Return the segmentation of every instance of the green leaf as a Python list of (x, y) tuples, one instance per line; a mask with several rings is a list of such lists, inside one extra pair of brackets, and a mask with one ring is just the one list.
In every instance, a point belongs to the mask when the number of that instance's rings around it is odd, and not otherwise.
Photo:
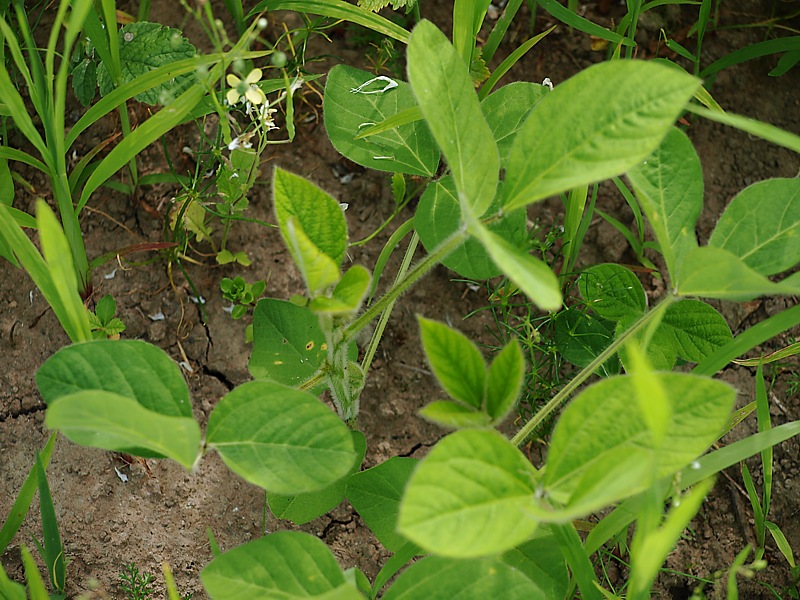
[(356, 139), (357, 135), (370, 125), (379, 123), (417, 105), (408, 83), (387, 78), (376, 78), (374, 74), (358, 70), (345, 65), (335, 65), (329, 73), (325, 90), (323, 106), (326, 130), (334, 148), (346, 157), (360, 165), (382, 171), (405, 173), (429, 178), (434, 176), (438, 167), (440, 153), (426, 124), (421, 121), (405, 124), (368, 138)]
[[(555, 316), (555, 340), (558, 350), (566, 360), (579, 367), (586, 367), (609, 346), (615, 336), (609, 322), (595, 317), (580, 309), (572, 307), (561, 311)], [(619, 373), (619, 361), (613, 356), (602, 365), (598, 372), (605, 376)]]
[(42, 555), (47, 566), (53, 588), (59, 593), (63, 593), (65, 584), (66, 570), (64, 548), (58, 528), (58, 524), (52, 496), (46, 474), (44, 465), (38, 452), (36, 456), (37, 484), (39, 495), (40, 513), (42, 521), (43, 541), (43, 550)]
[(91, 390), (111, 392), (135, 401), (146, 409), (166, 416), (192, 418), (192, 411), (188, 387), (176, 363), (161, 349), (145, 342), (134, 340), (98, 340), (62, 348), (47, 360), (36, 373), (36, 382), (42, 397), (48, 405), (54, 405), (64, 396), (77, 392)]
[(237, 211), (242, 211), (246, 209), (248, 204), (247, 195), (255, 182), (259, 172), (260, 157), (254, 149), (238, 147), (231, 151), (229, 159), (222, 162), (218, 170), (215, 182), (218, 194), (224, 204)]
[(769, 276), (788, 270), (800, 262), (800, 179), (772, 179), (756, 183), (744, 189), (733, 199), (720, 218), (708, 244), (709, 246), (726, 250), (738, 257), (750, 268), (762, 275)]
[(485, 400), (485, 410), (492, 418), (493, 423), (498, 423), (506, 417), (513, 407), (521, 391), (525, 376), (525, 363), (518, 339), (512, 339), (494, 358), (487, 372)]
[(441, 323), (420, 317), (419, 321), (422, 344), (430, 366), (445, 391), (453, 398), (477, 409), (482, 409), (485, 385), (486, 367), (480, 352), (474, 344), (461, 333)]
[(298, 306), (288, 301), (267, 298), (259, 301), (253, 314), (254, 340), (253, 350), (249, 364), (250, 373), (257, 379), (270, 379), (289, 386), (297, 386), (314, 375), (327, 355), (326, 339), (319, 325), (318, 318), (306, 307)]
[(434, 598), (457, 598), (465, 600), (479, 600), (493, 598), (502, 598), (506, 600), (551, 600), (536, 583), (511, 566), (497, 558), (478, 558), (467, 560), (456, 560), (433, 556), (414, 563), (402, 573), (383, 596), (383, 600), (424, 600)]
[(408, 76), (423, 115), (451, 170), (459, 195), (459, 202), (478, 217), (486, 212), (494, 198), (498, 183), (499, 161), (497, 149), (481, 109), (467, 66), (441, 31), (428, 21), (423, 20), (413, 30), (408, 50)]
[(339, 266), (342, 262), (347, 245), (347, 227), (341, 207), (332, 197), (302, 177), (290, 173), (276, 167), (273, 179), (276, 214), (285, 238), (288, 223), (293, 216), (295, 218), (296, 228), (302, 230), (312, 244)]
[(321, 490), (347, 475), (356, 457), (352, 439), (346, 426), (331, 410), (310, 394), (273, 382), (253, 381), (240, 386), (222, 398), (209, 417), (207, 432), (207, 445), (218, 452), (227, 466), (244, 479), (271, 492), (290, 495)]
[(726, 422), (735, 398), (735, 390), (723, 382), (681, 373), (648, 373), (649, 378), (663, 390), (662, 397), (670, 403), (670, 420), (664, 426), (664, 443), (656, 444), (638, 402), (646, 404), (651, 399), (639, 396), (642, 391), (633, 376), (619, 376), (604, 380), (586, 389), (567, 407), (555, 428), (549, 452), (544, 482), (546, 491), (557, 501), (579, 506), (581, 513), (586, 514), (611, 502), (642, 491), (654, 481), (671, 475), (687, 465), (709, 447), (718, 437)]
[(23, 545), (21, 548), (21, 554), (24, 567), (26, 581), (30, 600), (49, 600), (45, 586), (36, 564), (29, 550)]
[(546, 599), (559, 598), (564, 598), (567, 592), (569, 577), (562, 552), (550, 526), (542, 525), (534, 533), (532, 539), (504, 553), (501, 558), (504, 562), (525, 575), (540, 587)]
[(505, 164), (517, 133), (525, 120), (534, 109), (538, 103), (550, 90), (547, 86), (526, 82), (513, 82), (501, 88), (487, 97), (481, 104), (481, 108), (497, 145), (501, 165)]
[(526, 514), (526, 507), (530, 505), (536, 489), (536, 471), (527, 459), (504, 437), (496, 431), (467, 429), (451, 434), (437, 444), (415, 470), (407, 486), (401, 506), (398, 527), (400, 533), (429, 552), (453, 557), (464, 558), (488, 555), (507, 550), (527, 540), (539, 524)]
[(3, 600), (27, 600), (27, 596), (25, 586), (10, 580), (7, 575), (1, 564), (0, 565), (0, 594), (3, 598)]
[(321, 296), (313, 299), (310, 305), (311, 310), (317, 313), (340, 314), (352, 314), (358, 311), (371, 283), (371, 277), (369, 271), (361, 265), (354, 265), (345, 273), (336, 285), (330, 297)]
[(355, 474), (348, 480), (346, 494), (348, 500), (368, 527), (387, 550), (396, 552), (407, 543), (406, 539), (396, 532), (399, 508), (403, 491), (412, 472), (420, 460), (406, 457), (392, 457), (383, 463)]
[(687, 299), (672, 304), (667, 308), (659, 326), (667, 335), (670, 343), (675, 349), (678, 355), (688, 361), (698, 363), (733, 339), (730, 329), (722, 315), (709, 305), (701, 301)]
[(451, 401), (434, 401), (422, 408), (419, 413), (423, 418), (440, 426), (447, 428), (457, 429), (471, 427), (485, 427), (491, 425), (492, 419), (489, 414), (474, 407)]
[(72, 89), (80, 103), (85, 107), (89, 106), (94, 98), (97, 90), (97, 63), (90, 58), (85, 58), (78, 63), (73, 69), (72, 74)]
[(290, 600), (313, 597), (322, 600), (364, 600), (359, 591), (345, 583), (344, 575), (330, 549), (319, 539), (309, 534), (295, 531), (280, 531), (244, 544), (226, 552), (213, 559), (201, 572), (201, 580), (211, 599), (226, 600), (233, 598), (271, 598)]
[(773, 282), (749, 267), (739, 258), (725, 249), (707, 246), (696, 248), (687, 255), (679, 270), (676, 286), (678, 295), (745, 301), (764, 295), (796, 295), (800, 293), (800, 282), (796, 278), (790, 277), (780, 283)]
[(542, 261), (515, 246), (504, 238), (491, 231), (480, 223), (476, 221), (470, 224), (470, 233), (476, 237), (488, 251), (490, 256), (509, 278), (536, 304), (544, 310), (551, 311), (558, 310), (562, 304), (562, 296), (558, 279), (550, 268)]
[(270, 509), (275, 517), (291, 521), (296, 524), (301, 525), (329, 512), (339, 505), (344, 498), (350, 476), (358, 472), (363, 461), (366, 450), (366, 439), (360, 431), (351, 431), (354, 447), (356, 451), (356, 459), (347, 475), (326, 488), (313, 492), (295, 495), (268, 494), (268, 501)]
[(687, 254), (696, 247), (695, 226), (703, 204), (703, 175), (699, 158), (692, 144), (685, 133), (673, 127), (655, 152), (628, 171), (628, 177), (633, 185), (638, 200), (654, 232), (667, 266), (671, 281), (675, 281), (679, 266)]
[[(144, 22), (128, 23), (118, 31), (120, 68), (122, 81), (114, 82), (105, 63), (101, 61), (97, 68), (97, 79), (101, 95), (105, 96), (118, 85), (127, 83), (157, 68), (195, 55), (195, 48), (178, 30), (155, 23)], [(169, 103), (164, 101), (165, 96), (171, 100), (179, 95), (191, 85), (195, 79), (192, 73), (175, 77), (173, 81), (158, 86), (136, 95), (135, 99), (152, 105)]]
[(624, 317), (638, 316), (644, 313), (646, 309), (646, 296), (641, 283), (633, 272), (617, 264), (603, 264), (587, 268), (583, 271), (578, 280), (579, 290), (588, 307), (601, 317), (607, 319), (618, 320)]
[(416, 2), (416, 0), (358, 0), (358, 5), (363, 8), (375, 12), (379, 11), (391, 3), (393, 10), (397, 10), (404, 7), (412, 7)]
[(632, 61), (611, 61), (589, 67), (560, 85), (544, 97), (520, 129), (510, 153), (504, 190), (504, 206), (509, 209), (520, 207), (578, 186), (606, 179), (624, 172), (643, 160), (655, 150), (699, 85), (699, 81), (683, 72), (650, 62)]
[(148, 409), (134, 399), (117, 393), (91, 388), (62, 396), (48, 407), (45, 422), (48, 428), (56, 429), (77, 444), (146, 457), (162, 457), (171, 458), (189, 470), (193, 467), (200, 453), (201, 432), (197, 422), (191, 417), (171, 416)]
[(320, 250), (311, 240), (300, 226), (297, 217), (291, 216), (280, 226), (287, 246), (306, 283), (307, 288), (312, 295), (320, 293), (336, 283), (340, 278), (340, 273), (337, 264), (331, 257)]
[[(452, 177), (448, 176), (428, 185), (419, 202), (414, 218), (415, 228), (424, 246), (431, 251), (461, 228), (461, 212), (458, 202), (457, 192)], [(495, 264), (478, 240), (470, 238), (445, 258), (441, 263), (465, 278), (475, 280), (486, 280), (498, 275), (502, 272)], [(523, 209), (504, 214), (503, 218), (488, 225), (488, 229), (503, 237), (521, 249), (528, 246), (526, 223), (527, 215)]]

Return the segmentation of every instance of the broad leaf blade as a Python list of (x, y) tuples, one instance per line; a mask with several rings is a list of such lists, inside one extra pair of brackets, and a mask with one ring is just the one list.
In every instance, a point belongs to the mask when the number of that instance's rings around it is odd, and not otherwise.
[(588, 307), (600, 316), (606, 319), (618, 320), (624, 317), (635, 317), (644, 313), (646, 308), (646, 298), (644, 289), (635, 274), (629, 270), (617, 264), (603, 264), (587, 268), (582, 272), (578, 280), (579, 290)]
[(425, 406), (419, 411), (419, 415), (425, 419), (445, 428), (458, 429), (472, 427), (487, 427), (492, 423), (492, 419), (489, 414), (471, 406), (467, 406), (456, 402), (448, 401), (434, 401)]
[(271, 492), (289, 495), (320, 490), (343, 478), (350, 469), (356, 457), (352, 439), (346, 426), (332, 411), (312, 395), (272, 382), (254, 381), (243, 384), (222, 398), (210, 416), (207, 431), (207, 445), (217, 450), (228, 467), (246, 480)]
[(526, 82), (513, 82), (494, 92), (481, 102), (481, 107), (498, 148), (499, 156), (501, 165), (505, 164), (518, 131), (539, 102), (550, 90), (547, 86)]
[(517, 208), (578, 186), (602, 180), (624, 172), (643, 160), (656, 149), (683, 108), (699, 85), (698, 80), (686, 74), (662, 65), (637, 61), (613, 61), (592, 66), (557, 87), (544, 97), (519, 131), (509, 156), (503, 206), (509, 209)]
[(738, 257), (749, 267), (760, 274), (766, 276), (777, 274), (793, 267), (800, 259), (800, 179), (772, 179), (753, 184), (742, 191), (733, 199), (719, 220), (709, 242), (709, 246), (726, 250)]
[(569, 576), (562, 552), (550, 526), (542, 525), (534, 533), (532, 539), (504, 553), (501, 558), (505, 562), (525, 575), (540, 587), (545, 594), (544, 598), (564, 598), (568, 589)]
[(483, 115), (467, 66), (444, 35), (432, 23), (423, 20), (413, 30), (408, 50), (409, 79), (424, 117), (452, 172), (460, 200), (478, 217), (485, 213), (494, 198), (497, 187), (499, 168), (498, 152), (488, 125)]
[(669, 342), (675, 349), (678, 355), (688, 361), (698, 363), (733, 339), (731, 331), (722, 315), (709, 305), (699, 300), (686, 299), (679, 302), (674, 303), (667, 308), (659, 326), (669, 337)]
[[(405, 173), (429, 178), (434, 176), (440, 159), (440, 153), (426, 124), (421, 121), (406, 124), (363, 139), (355, 139), (367, 126), (382, 122), (405, 110), (417, 106), (409, 84), (401, 81), (379, 79), (373, 74), (343, 65), (335, 65), (328, 75), (324, 98), (325, 128), (335, 149), (357, 164), (376, 170)], [(367, 87), (361, 87), (373, 80)]]
[(674, 282), (680, 264), (689, 251), (696, 247), (695, 226), (703, 204), (703, 181), (701, 164), (693, 145), (685, 134), (676, 128), (672, 128), (656, 151), (628, 172), (628, 177), (633, 185), (637, 197), (658, 241), (670, 275), (670, 279)]
[(518, 397), (524, 381), (525, 373), (525, 363), (519, 343), (516, 339), (512, 339), (493, 360), (487, 372), (486, 401), (485, 409), (495, 423), (502, 421), (512, 409)]
[(195, 464), (200, 452), (201, 433), (197, 422), (191, 417), (169, 416), (144, 408), (142, 404), (128, 397), (111, 392), (98, 390), (85, 390), (63, 396), (48, 407), (45, 424), (50, 428), (56, 429), (77, 444), (146, 457), (162, 457), (171, 458), (189, 470)]
[(446, 556), (465, 558), (489, 555), (509, 549), (527, 540), (537, 527), (537, 522), (527, 516), (525, 511), (535, 492), (536, 471), (518, 449), (500, 434), (492, 430), (461, 430), (443, 439), (435, 446), (414, 472), (406, 489), (401, 507), (398, 528), (400, 533), (427, 551)]

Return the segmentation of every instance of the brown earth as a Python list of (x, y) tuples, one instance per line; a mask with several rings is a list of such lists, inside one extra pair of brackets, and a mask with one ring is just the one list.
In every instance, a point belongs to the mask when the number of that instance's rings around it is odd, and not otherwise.
[[(68, 558), (68, 597), (122, 598), (117, 576), (126, 562), (159, 576), (162, 562), (170, 563), (181, 591), (205, 599), (198, 573), (211, 558), (206, 529), (210, 527), (223, 550), (260, 536), (264, 522), (264, 493), (231, 474), (214, 454), (206, 456), (193, 474), (168, 461), (123, 462), (114, 455), (59, 439), (48, 473)], [(217, 399), (248, 378), (249, 348), (244, 342), (245, 321), (232, 321), (224, 311), (218, 283), (223, 276), (244, 275), (249, 281), (267, 279), (267, 295), (283, 299), (301, 291), (301, 282), (276, 231), (245, 222), (234, 227), (230, 248), (247, 250), (254, 263), (249, 269), (216, 266), (211, 256), (194, 255), (201, 265), (185, 264), (198, 292), (207, 299), (205, 323), (185, 277), (164, 263), (107, 265), (94, 273), (98, 296), (113, 294), (127, 328), (124, 338), (149, 340), (192, 368), (186, 372), (196, 415), (203, 426)], [(487, 303), (485, 291), (474, 291), (441, 267), (399, 301), (364, 391), (359, 424), (368, 441), (366, 468), (396, 455), (420, 457), (444, 433), (416, 416), (418, 409), (441, 394), (421, 354), (415, 314), (450, 322), (473, 338), (488, 343), (485, 317), (462, 318)], [(44, 406), (32, 379), (37, 368), (68, 340), (29, 277), (2, 262), (0, 274), (0, 353), (6, 366), (0, 377), (0, 514), (6, 514), (48, 432), (44, 426)], [(273, 164), (305, 176), (350, 206), (346, 213), (353, 240), (369, 234), (392, 212), (391, 193), (386, 176), (363, 171), (340, 157), (328, 143), (319, 113), (302, 104), (296, 141), (267, 149), (259, 183), (253, 190), (248, 216), (272, 221), (269, 181)], [(666, 565), (653, 596), (688, 599), (699, 578), (715, 579), (754, 536), (752, 513), (736, 467), (723, 476)], [(798, 175), (800, 160), (796, 154), (709, 121), (694, 120), (688, 130), (703, 161), (707, 202), (698, 231), (705, 240), (726, 203), (747, 184), (770, 177)], [(767, 75), (778, 59), (774, 55), (727, 69), (718, 76), (711, 93), (726, 110), (755, 117), (800, 135), (800, 69), (774, 79)], [(163, 207), (174, 189), (158, 186), (144, 191), (137, 200), (108, 190), (96, 193), (83, 222), (90, 258), (134, 242), (162, 240)], [(344, 567), (358, 566), (372, 579), (388, 556), (347, 503), (303, 528), (323, 538)], [(547, 76), (556, 84), (605, 56), (590, 49), (587, 37), (560, 26), (511, 71), (510, 78), (541, 82)], [(776, 447), (772, 520), (782, 528), (793, 547), (800, 548), (800, 443), (794, 439)], [(610, 261), (636, 263), (623, 237), (599, 218), (590, 229), (580, 260), (583, 265)], [(794, 585), (784, 560), (773, 545), (768, 545), (768, 567), (740, 587), (741, 598), (771, 598), (765, 583), (784, 594)], [(704, 65), (735, 49), (784, 32), (759, 28), (719, 28), (704, 44)], [(718, 305), (735, 334), (797, 301), (793, 298)], [(778, 369), (770, 397), (775, 425), (800, 418), (800, 400), (786, 388), (800, 370), (796, 360)], [(762, 22), (773, 11), (797, 10), (798, 3), (751, 1), (721, 4), (720, 26)], [(340, 31), (330, 45), (319, 42), (313, 48), (334, 58), (310, 67), (320, 73), (339, 60), (368, 69), (363, 43)], [(35, 505), (1, 562), (14, 580), (22, 580), (18, 547), (41, 531)], [(642, 30), (641, 51), (649, 58), (658, 36), (657, 24), (675, 32), (691, 24), (692, 6)], [(739, 389), (741, 406), (753, 399), (754, 369), (731, 366), (720, 375)], [(614, 189), (606, 185), (597, 205), (629, 225), (633, 218)], [(47, 181), (35, 172), (22, 171), (36, 193), (19, 192), (14, 206), (30, 210), (37, 195), (48, 195)], [(390, 232), (383, 232), (369, 246), (350, 250), (352, 261), (372, 267)], [(154, 2), (151, 14), (164, 24), (179, 26), (185, 21), (178, 3)], [(589, 3), (587, 16), (606, 26), (625, 9), (600, 3)], [(548, 224), (562, 222), (561, 205), (552, 201), (536, 207), (530, 216)], [(154, 148), (140, 156), (143, 173), (165, 171), (162, 149)], [(523, 10), (502, 55), (527, 38), (530, 13)], [(610, 555), (605, 561), (609, 586), (622, 584), (627, 569)], [(196, 133), (189, 128), (174, 132), (168, 144), (176, 156), (185, 144), (196, 143)], [(447, 30), (449, 7), (426, 4), (421, 13)], [(85, 152), (117, 126), (111, 118), (81, 142)], [(756, 431), (752, 417), (731, 435), (733, 440)], [(768, 352), (787, 345), (788, 334), (754, 351)], [(705, 586), (708, 597), (724, 596), (724, 584)], [(294, 527), (267, 516), (267, 531)], [(553, 22), (539, 10), (537, 33)], [(800, 27), (797, 17), (781, 25)], [(341, 173), (354, 173), (347, 184)], [(164, 321), (151, 320), (160, 311)]]

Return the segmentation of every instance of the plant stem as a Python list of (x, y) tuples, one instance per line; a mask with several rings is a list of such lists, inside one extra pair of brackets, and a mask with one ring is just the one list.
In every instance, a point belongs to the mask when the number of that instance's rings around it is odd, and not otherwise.
[(644, 314), (628, 329), (620, 335), (574, 378), (570, 381), (543, 407), (523, 427), (511, 440), (514, 445), (521, 446), (531, 433), (575, 391), (579, 386), (616, 352), (630, 338), (656, 319), (660, 320), (668, 306), (680, 298), (669, 293), (653, 310)]

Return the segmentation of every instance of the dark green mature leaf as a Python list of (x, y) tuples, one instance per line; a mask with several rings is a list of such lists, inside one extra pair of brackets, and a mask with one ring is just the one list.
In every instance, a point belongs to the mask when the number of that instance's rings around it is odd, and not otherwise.
[(72, 72), (72, 87), (76, 97), (84, 107), (88, 107), (94, 98), (97, 90), (97, 63), (88, 57), (79, 62), (74, 68)]
[(507, 550), (527, 540), (537, 527), (537, 521), (528, 517), (526, 511), (536, 491), (537, 472), (527, 459), (501, 434), (493, 430), (466, 429), (449, 435), (437, 444), (415, 470), (406, 488), (400, 511), (397, 531), (427, 551), (445, 556), (464, 558), (484, 556)]
[(697, 300), (686, 299), (671, 305), (666, 310), (659, 328), (664, 330), (669, 339), (670, 344), (675, 348), (678, 355), (688, 361), (698, 363), (732, 340), (732, 334), (724, 318), (712, 307), (704, 302)]
[(655, 150), (699, 85), (699, 80), (674, 69), (650, 62), (632, 61), (611, 61), (592, 66), (558, 86), (543, 98), (518, 132), (507, 163), (504, 205), (509, 209), (517, 208), (578, 186), (602, 180), (624, 172), (636, 165)]
[[(129, 82), (142, 75), (159, 67), (179, 60), (194, 57), (195, 49), (179, 30), (148, 22), (137, 22), (125, 25), (118, 33), (120, 44), (120, 64), (123, 80), (115, 83), (103, 62), (97, 67), (97, 79), (101, 95), (106, 95), (119, 85)], [(192, 73), (176, 77), (173, 81), (158, 86), (135, 96), (137, 100), (153, 105), (158, 104), (166, 104), (187, 89), (195, 81)]]
[(280, 531), (244, 544), (222, 554), (210, 562), (201, 573), (201, 580), (211, 598), (222, 600), (234, 598), (273, 598), (285, 600), (298, 600), (304, 598), (318, 598), (328, 600), (363, 600), (363, 596), (353, 587), (346, 583), (344, 575), (331, 551), (321, 540), (307, 533), (294, 531)]
[(535, 582), (513, 567), (497, 558), (455, 559), (432, 556), (415, 563), (403, 572), (383, 596), (384, 600), (420, 600), (434, 598), (454, 598), (474, 600), (501, 598), (505, 600), (551, 600)]
[(481, 102), (481, 108), (497, 145), (501, 165), (505, 165), (517, 132), (538, 103), (550, 90), (547, 86), (526, 82), (513, 82), (494, 92)]
[(348, 500), (385, 548), (395, 553), (408, 541), (397, 532), (397, 522), (400, 503), (404, 489), (412, 472), (419, 462), (417, 459), (404, 457), (393, 457), (378, 465), (355, 474), (348, 480), (346, 494)]
[(403, 81), (379, 79), (373, 74), (343, 65), (335, 65), (328, 75), (323, 104), (326, 130), (334, 147), (349, 159), (363, 166), (383, 171), (406, 173), (431, 178), (438, 168), (440, 153), (426, 124), (422, 121), (415, 121), (363, 139), (355, 139), (367, 126), (381, 122), (405, 110), (416, 106), (416, 101), (409, 85)]
[(640, 204), (652, 227), (666, 262), (670, 278), (674, 282), (681, 263), (689, 251), (696, 247), (695, 226), (703, 204), (703, 184), (702, 169), (698, 155), (686, 134), (676, 128), (672, 128), (657, 149), (645, 160), (627, 172)]
[(772, 179), (753, 184), (740, 192), (731, 202), (719, 220), (709, 242), (709, 246), (726, 250), (738, 257), (749, 267), (762, 275), (769, 276), (788, 270), (800, 261), (800, 179)]
[(44, 401), (53, 406), (61, 397), (81, 391), (96, 390), (110, 392), (135, 401), (146, 409), (167, 416), (192, 418), (192, 412), (188, 387), (176, 363), (161, 349), (145, 342), (134, 340), (99, 340), (69, 346), (61, 349), (44, 363), (36, 373), (37, 384)]
[(348, 428), (332, 411), (312, 395), (274, 382), (252, 381), (240, 386), (222, 398), (209, 417), (207, 432), (207, 445), (218, 452), (228, 467), (246, 480), (272, 492), (290, 495), (320, 490), (346, 476), (356, 458), (356, 454)]
[[(566, 360), (579, 367), (586, 367), (613, 341), (614, 333), (609, 322), (593, 316), (577, 308), (569, 308), (557, 313), (555, 320), (555, 340), (559, 351)], [(610, 375), (619, 373), (619, 362), (616, 357), (612, 357), (598, 370), (604, 375)]]
[(588, 307), (600, 316), (606, 319), (618, 320), (624, 317), (637, 316), (643, 314), (646, 308), (646, 298), (644, 289), (635, 274), (629, 270), (617, 264), (603, 264), (587, 268), (581, 274), (578, 280), (579, 290)]
[(525, 575), (540, 587), (548, 599), (565, 597), (569, 581), (569, 576), (561, 549), (551, 527), (546, 525), (541, 525), (534, 533), (532, 539), (504, 553), (501, 558), (506, 563)]

